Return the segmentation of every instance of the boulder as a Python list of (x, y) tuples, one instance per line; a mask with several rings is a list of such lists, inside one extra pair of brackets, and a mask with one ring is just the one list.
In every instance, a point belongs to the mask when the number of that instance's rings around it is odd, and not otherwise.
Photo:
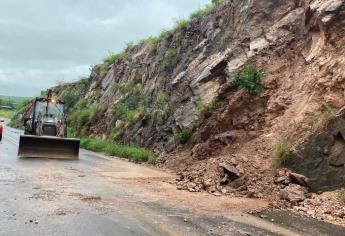
[(293, 203), (296, 203), (304, 201), (306, 198), (306, 193), (308, 192), (306, 188), (299, 185), (293, 184), (292, 184), (288, 186), (280, 192), (280, 198), (284, 200), (286, 200)]
[(286, 176), (281, 176), (283, 177), (278, 177), (273, 181), (278, 185), (283, 185), (287, 186), (290, 182), (290, 178), (289, 178)]
[(234, 180), (239, 178), (240, 176), (240, 172), (233, 166), (229, 164), (225, 163), (221, 163), (218, 165), (222, 168), (223, 168), (225, 174), (228, 174), (230, 180)]
[(305, 187), (309, 187), (310, 179), (305, 176), (300, 174), (294, 173), (290, 173), (289, 176), (291, 180), (291, 182)]

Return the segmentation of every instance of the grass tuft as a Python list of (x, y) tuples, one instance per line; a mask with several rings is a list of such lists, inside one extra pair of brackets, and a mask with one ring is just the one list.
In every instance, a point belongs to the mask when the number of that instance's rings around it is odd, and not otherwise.
[(213, 111), (216, 107), (218, 103), (219, 100), (218, 97), (214, 97), (210, 102), (206, 103), (202, 101), (200, 97), (197, 97), (196, 100), (196, 107), (198, 116), (203, 120), (211, 116)]
[(345, 204), (345, 188), (341, 188), (343, 189), (338, 190), (337, 195), (339, 200), (344, 204)]
[(315, 117), (315, 122), (314, 120), (312, 128), (314, 132), (321, 130), (326, 127), (330, 120), (335, 117), (337, 111), (332, 105), (328, 103), (327, 103), (322, 104), (322, 105), (320, 113)]
[(279, 167), (285, 165), (290, 156), (290, 148), (288, 143), (284, 141), (283, 142), (279, 142), (275, 144), (273, 148), (274, 152), (273, 161), (274, 166)]

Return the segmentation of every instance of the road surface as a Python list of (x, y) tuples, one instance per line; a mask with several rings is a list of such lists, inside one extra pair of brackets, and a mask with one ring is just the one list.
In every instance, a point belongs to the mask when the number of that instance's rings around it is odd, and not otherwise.
[(134, 164), (120, 159), (103, 157), (103, 155), (81, 150), (79, 161), (68, 161), (41, 159), (21, 159), (16, 156), (20, 131), (6, 127), (3, 140), (0, 146), (0, 236), (35, 235), (118, 235), (122, 236), (136, 235), (249, 235), (341, 235), (343, 229), (325, 223), (323, 231), (318, 229), (318, 222), (310, 223), (310, 232), (307, 226), (302, 232), (293, 227), (277, 225), (246, 214), (244, 212), (265, 207), (267, 203), (261, 200), (247, 199), (232, 199), (225, 197), (217, 197), (202, 193), (190, 193), (176, 190), (175, 186), (169, 182), (174, 179), (174, 175), (148, 167)]

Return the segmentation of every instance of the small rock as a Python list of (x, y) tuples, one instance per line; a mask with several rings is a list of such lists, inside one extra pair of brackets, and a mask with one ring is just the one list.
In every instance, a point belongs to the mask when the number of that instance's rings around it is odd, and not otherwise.
[(191, 182), (187, 184), (187, 187), (188, 191), (193, 192), (195, 192), (195, 189), (197, 185), (193, 182)]
[(257, 193), (256, 196), (258, 198), (263, 198), (263, 194), (261, 193)]
[(211, 187), (213, 182), (212, 179), (208, 179), (203, 181), (203, 186), (204, 184), (205, 188)]
[(246, 185), (244, 185), (240, 186), (240, 187), (236, 189), (236, 191), (241, 192), (246, 191), (248, 189)]
[(230, 163), (235, 166), (239, 165), (238, 164), (238, 160), (237, 162), (236, 158), (231, 158)]
[(227, 173), (225, 173), (223, 178), (222, 179), (221, 181), (220, 179), (220, 183), (223, 184), (227, 184), (229, 181), (229, 177)]
[(185, 218), (184, 217), (184, 222), (188, 222), (189, 221)]
[(247, 198), (254, 198), (255, 196), (255, 192), (251, 191), (248, 191)]
[(276, 177), (281, 177), (286, 176), (286, 172), (285, 169), (278, 169), (276, 173)]
[(233, 181), (229, 184), (229, 186), (235, 189), (236, 189), (244, 185), (245, 185), (247, 179), (246, 176), (243, 176)]
[(282, 177), (278, 177), (273, 181), (277, 184), (288, 185), (290, 183), (290, 179), (286, 176), (280, 176)]
[(176, 177), (176, 181), (182, 181), (183, 179), (183, 175), (178, 175), (178, 177)]
[(239, 230), (238, 229), (238, 233), (242, 236), (250, 236), (251, 234), (247, 232)]
[(248, 134), (250, 138), (254, 138), (258, 136), (258, 133), (255, 131), (249, 131)]
[(324, 214), (331, 214), (332, 212), (332, 210), (328, 209), (324, 211)]
[(336, 216), (340, 218), (345, 218), (345, 212), (343, 211), (339, 211), (335, 213), (335, 217)]

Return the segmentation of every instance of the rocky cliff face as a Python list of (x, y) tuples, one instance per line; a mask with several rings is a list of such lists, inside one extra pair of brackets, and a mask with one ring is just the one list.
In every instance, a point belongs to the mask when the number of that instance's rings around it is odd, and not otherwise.
[[(328, 25), (332, 25), (335, 18), (341, 7), (342, 1), (294, 1), (275, 1), (246, 0), (248, 1), (229, 1), (212, 11), (201, 17), (193, 19), (190, 23), (181, 26), (172, 31), (166, 33), (155, 42), (144, 43), (129, 48), (112, 64), (93, 67), (90, 77), (90, 84), (82, 95), (87, 100), (88, 105), (97, 104), (105, 105), (104, 113), (98, 121), (89, 123), (85, 133), (101, 136), (106, 135), (119, 123), (120, 118), (114, 116), (114, 106), (124, 95), (121, 91), (121, 87), (133, 83), (137, 84), (142, 90), (138, 100), (145, 98), (147, 101), (139, 116), (127, 126), (126, 131), (121, 135), (120, 139), (127, 142), (134, 142), (143, 146), (151, 147), (159, 153), (172, 150), (175, 145), (170, 138), (175, 134), (187, 128), (198, 128), (203, 121), (198, 113), (197, 103), (209, 104), (214, 97), (225, 97), (232, 93), (233, 100), (237, 94), (231, 83), (231, 79), (241, 66), (251, 63), (263, 67), (270, 67), (276, 59), (290, 54), (303, 55), (306, 64), (311, 62), (321, 53), (326, 41)], [(263, 113), (266, 106), (274, 106), (267, 97), (261, 99), (258, 113)], [(240, 127), (244, 118), (233, 115), (228, 120), (235, 126)], [(304, 51), (294, 52), (300, 42), (305, 43)], [(59, 95), (65, 87), (56, 87), (55, 90)], [(269, 72), (266, 84), (270, 83), (272, 77)], [(231, 129), (228, 123), (224, 130)], [(158, 116), (152, 120), (153, 113)], [(156, 110), (163, 110), (157, 114)]]
[[(272, 172), (272, 148), (275, 143), (286, 142), (292, 147), (292, 160), (304, 153), (308, 159), (308, 151), (301, 152), (305, 143), (309, 148), (316, 134), (325, 128), (329, 118), (323, 109), (326, 104), (336, 111), (345, 105), (344, 95), (345, 61), (344, 56), (345, 48), (344, 19), (345, 13), (344, 0), (229, 0), (203, 15), (194, 17), (190, 22), (179, 25), (176, 29), (164, 33), (156, 40), (148, 40), (129, 48), (111, 63), (94, 66), (82, 90), (79, 83), (55, 87), (54, 91), (59, 96), (64, 96), (69, 91), (77, 91), (78, 99), (85, 99), (88, 107), (98, 106), (95, 118), (88, 120), (78, 132), (103, 138), (109, 137), (118, 141), (132, 143), (151, 148), (159, 158), (159, 163), (179, 171), (177, 182), (178, 188), (193, 191), (205, 190), (214, 194), (235, 194), (260, 197), (281, 191), (282, 186), (275, 178), (286, 179), (281, 172)], [(238, 88), (232, 81), (242, 66), (250, 64), (265, 70), (266, 74), (260, 93), (255, 95)], [(324, 171), (332, 175), (325, 178), (337, 178), (331, 173), (345, 173), (342, 166), (335, 171)], [(290, 160), (292, 168), (307, 175), (308, 173), (296, 167), (296, 162)], [(341, 184), (342, 178), (332, 182), (332, 188)], [(343, 145), (335, 148), (338, 154), (345, 150)], [(338, 155), (340, 159), (332, 161), (343, 163), (342, 155)], [(330, 140), (327, 144), (332, 146), (334, 142)], [(334, 130), (328, 133), (340, 133)], [(185, 146), (180, 143), (188, 142)]]

